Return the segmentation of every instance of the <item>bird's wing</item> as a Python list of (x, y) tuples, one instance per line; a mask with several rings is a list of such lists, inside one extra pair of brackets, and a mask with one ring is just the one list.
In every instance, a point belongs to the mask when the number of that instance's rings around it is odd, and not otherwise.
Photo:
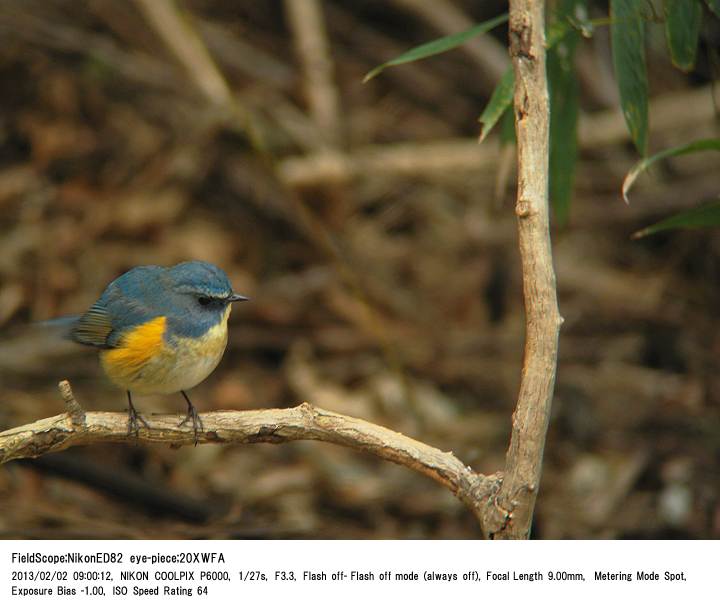
[(113, 327), (111, 315), (103, 304), (97, 302), (77, 321), (71, 333), (71, 338), (75, 341), (82, 344), (103, 348), (111, 348), (117, 346), (117, 342), (113, 340)]
[(161, 283), (163, 267), (145, 266), (132, 269), (109, 284), (101, 296), (76, 323), (70, 337), (76, 342), (105, 349), (119, 347), (123, 341), (123, 336), (132, 330), (158, 317), (157, 310), (163, 308), (166, 301), (157, 294), (164, 287)]

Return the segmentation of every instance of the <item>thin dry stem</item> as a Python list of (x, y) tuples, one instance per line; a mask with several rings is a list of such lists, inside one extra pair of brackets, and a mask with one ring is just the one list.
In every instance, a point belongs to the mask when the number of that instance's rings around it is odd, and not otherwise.
[(184, 20), (173, 0), (136, 0), (136, 3), (145, 16), (148, 22), (179, 61), (186, 69), (192, 80), (205, 95), (214, 103), (220, 106), (229, 105), (232, 101), (233, 96), (227, 83), (210, 56), (203, 42), (188, 22)]
[(285, 6), (295, 45), (301, 63), (304, 80), (303, 86), (311, 117), (328, 145), (335, 147), (341, 143), (341, 119), (339, 94), (334, 78), (329, 43), (322, 6), (318, 0), (285, 0)]

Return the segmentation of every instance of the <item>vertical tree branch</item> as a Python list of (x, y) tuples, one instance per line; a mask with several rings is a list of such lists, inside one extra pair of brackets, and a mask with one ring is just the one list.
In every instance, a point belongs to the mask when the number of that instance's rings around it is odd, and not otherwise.
[(518, 225), (526, 315), (526, 335), (524, 359), (519, 396), (513, 417), (512, 434), (506, 462), (505, 476), (488, 529), (495, 538), (525, 538), (529, 536), (534, 507), (539, 487), (545, 438), (549, 420), (555, 378), (559, 329), (562, 322), (558, 309), (549, 230), (548, 181), (548, 139), (549, 107), (546, 74), (544, 22), (544, 2), (537, 0), (510, 0), (510, 51), (515, 73), (514, 105), (518, 151), (518, 187), (516, 209)]

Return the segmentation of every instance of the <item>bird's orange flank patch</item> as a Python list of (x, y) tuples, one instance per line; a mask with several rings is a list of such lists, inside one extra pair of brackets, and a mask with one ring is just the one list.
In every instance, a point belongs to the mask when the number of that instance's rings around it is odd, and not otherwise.
[(161, 316), (127, 331), (122, 338), (119, 346), (101, 353), (103, 365), (110, 378), (129, 377), (135, 374), (153, 357), (159, 354), (163, 348), (163, 335), (166, 329), (166, 317)]

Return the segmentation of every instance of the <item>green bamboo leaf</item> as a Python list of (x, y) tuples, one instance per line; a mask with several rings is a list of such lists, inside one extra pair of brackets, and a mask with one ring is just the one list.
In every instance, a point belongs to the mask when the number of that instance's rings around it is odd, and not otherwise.
[[(577, 128), (579, 109), (579, 97), (577, 81), (571, 73), (556, 76), (551, 88), (550, 144), (549, 167), (549, 182), (550, 196), (557, 223), (562, 226), (567, 222), (573, 191), (578, 150), (577, 139)], [(550, 64), (554, 62), (548, 57), (549, 62), (548, 69), (552, 70)]]
[(364, 76), (363, 82), (367, 82), (388, 67), (416, 61), (422, 59), (442, 53), (455, 48), (463, 44), (472, 38), (485, 33), (500, 25), (508, 20), (508, 14), (504, 14), (479, 24), (465, 31), (440, 38), (413, 48), (409, 50), (397, 57), (374, 68)]
[(549, 49), (553, 47), (569, 33), (574, 28), (568, 20), (558, 20), (549, 24), (546, 29), (546, 48)]
[(610, 0), (612, 22), (611, 29), (612, 53), (615, 73), (619, 88), (622, 110), (632, 138), (640, 154), (645, 157), (647, 149), (648, 117), (648, 85), (645, 61), (645, 26), (641, 12), (644, 3), (635, 0)]
[[(557, 223), (562, 226), (567, 222), (573, 192), (577, 154), (577, 126), (579, 110), (579, 92), (574, 70), (574, 61), (575, 51), (580, 38), (580, 32), (572, 28), (548, 50), (547, 69), (550, 99), (550, 136), (549, 181), (550, 197)], [(585, 6), (585, 0), (564, 0), (557, 5), (555, 18), (562, 23), (568, 23), (578, 11), (582, 13)]]
[(512, 107), (509, 107), (503, 115), (501, 119), (500, 130), (500, 141), (502, 145), (512, 144), (516, 144), (515, 121), (515, 116)]
[(511, 67), (506, 70), (494, 91), (487, 105), (478, 120), (482, 125), (479, 141), (483, 142), (486, 136), (510, 106), (513, 100), (514, 86), (514, 71)]
[(697, 52), (702, 12), (702, 7), (699, 0), (664, 0), (665, 30), (667, 43), (669, 48), (673, 64), (683, 71), (690, 71), (694, 66)]
[(720, 17), (720, 0), (706, 0), (706, 2), (709, 8), (716, 16)]
[(720, 151), (720, 138), (697, 140), (686, 145), (670, 148), (662, 151), (648, 158), (642, 160), (634, 165), (625, 177), (622, 188), (622, 196), (626, 203), (630, 203), (627, 196), (629, 191), (639, 175), (651, 166), (661, 160), (669, 157), (680, 156), (686, 154), (700, 151), (715, 150)]
[(632, 238), (637, 239), (662, 231), (681, 228), (701, 228), (716, 227), (720, 226), (720, 200), (718, 200), (688, 211), (677, 214), (650, 226), (638, 231), (632, 235)]

